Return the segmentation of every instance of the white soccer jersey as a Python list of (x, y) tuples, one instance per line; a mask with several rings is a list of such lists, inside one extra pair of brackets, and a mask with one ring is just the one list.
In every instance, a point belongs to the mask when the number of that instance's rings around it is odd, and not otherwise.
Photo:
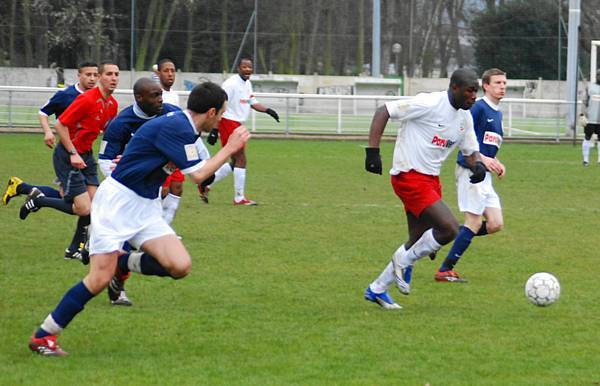
[(176, 91), (170, 90), (168, 91), (163, 89), (162, 97), (163, 101), (163, 103), (167, 103), (180, 107), (179, 100), (179, 96)]
[(393, 164), (390, 174), (395, 175), (412, 169), (418, 172), (429, 175), (439, 175), (442, 163), (457, 145), (466, 157), (479, 149), (477, 139), (473, 127), (472, 116), (468, 110), (456, 110), (450, 103), (446, 91), (430, 93), (422, 93), (409, 100), (388, 101), (385, 105), (392, 121), (400, 122), (394, 151)]
[[(598, 96), (600, 96), (600, 84), (593, 84), (589, 86), (588, 91), (589, 101), (587, 109), (587, 115), (588, 123), (595, 124), (600, 124), (600, 100), (597, 99)], [(596, 99), (591, 97), (596, 96)]]
[(223, 116), (224, 118), (236, 121), (242, 123), (247, 120), (250, 110), (250, 106), (258, 102), (254, 96), (250, 80), (244, 81), (239, 74), (236, 74), (227, 79), (221, 86), (226, 92), (228, 96), (228, 101), (226, 110)]

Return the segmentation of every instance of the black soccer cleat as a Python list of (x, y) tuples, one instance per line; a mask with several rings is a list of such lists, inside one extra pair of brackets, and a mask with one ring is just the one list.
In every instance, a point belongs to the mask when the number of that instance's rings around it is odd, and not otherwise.
[(34, 187), (28, 195), (24, 204), (21, 206), (19, 215), (20, 219), (25, 220), (30, 213), (38, 211), (41, 208), (35, 204), (35, 199), (39, 197), (43, 197), (44, 195), (39, 189)]

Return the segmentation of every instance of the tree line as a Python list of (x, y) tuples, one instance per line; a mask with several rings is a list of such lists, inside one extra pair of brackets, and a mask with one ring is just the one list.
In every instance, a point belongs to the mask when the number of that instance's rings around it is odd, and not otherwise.
[[(257, 2), (257, 56), (254, 61), (259, 73), (345, 75), (369, 74), (371, 57), (372, 0), (186, 0), (136, 0), (134, 18), (135, 45), (134, 68), (147, 71), (161, 57), (171, 57), (182, 71), (205, 72), (221, 72), (230, 70)], [(393, 75), (400, 73), (424, 77), (446, 77), (452, 69), (465, 66), (480, 70), (491, 66), (504, 68), (513, 78), (564, 78), (564, 68), (559, 71), (560, 59), (566, 68), (566, 23), (568, 19), (568, 0), (381, 0), (381, 73)], [(4, 0), (0, 12), (0, 66), (30, 67), (55, 65), (72, 69), (83, 60), (114, 60), (124, 69), (130, 69), (132, 0)], [(589, 61), (589, 40), (600, 39), (600, 5), (598, 0), (582, 2), (580, 42), (582, 63)], [(241, 51), (248, 56), (253, 54), (253, 26)]]

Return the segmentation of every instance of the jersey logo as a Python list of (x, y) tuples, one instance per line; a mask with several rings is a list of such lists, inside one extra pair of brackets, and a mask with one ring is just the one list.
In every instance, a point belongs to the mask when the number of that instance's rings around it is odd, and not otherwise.
[(489, 123), (494, 121), (494, 119), (492, 118), (487, 118), (487, 122)]
[(435, 135), (432, 140), (431, 143), (436, 146), (442, 148), (451, 148), (456, 142), (449, 139), (445, 139)]
[(489, 131), (485, 131), (487, 132), (484, 132), (483, 140), (483, 144), (495, 146), (498, 148), (500, 148), (503, 139), (502, 138), (498, 133)]
[(199, 156), (198, 151), (195, 145), (196, 144), (188, 144), (184, 146), (186, 154), (187, 161), (191, 161), (200, 160)]

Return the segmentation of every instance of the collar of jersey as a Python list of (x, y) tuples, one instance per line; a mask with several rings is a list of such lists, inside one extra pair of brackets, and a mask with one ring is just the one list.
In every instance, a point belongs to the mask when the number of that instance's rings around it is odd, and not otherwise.
[(80, 84), (78, 81), (74, 86), (75, 88), (80, 94), (84, 92), (85, 91), (80, 88)]
[(192, 119), (191, 115), (187, 109), (186, 108), (183, 112), (186, 116), (188, 119), (188, 120), (196, 135), (200, 135), (200, 134), (196, 128)]
[(498, 104), (494, 104), (487, 96), (484, 96), (482, 99), (493, 109), (497, 111), (499, 110), (499, 106)]
[(157, 116), (156, 115), (152, 116), (148, 116), (139, 106), (137, 103), (134, 103), (133, 106), (133, 110), (134, 114), (140, 118), (148, 120), (153, 118)]

